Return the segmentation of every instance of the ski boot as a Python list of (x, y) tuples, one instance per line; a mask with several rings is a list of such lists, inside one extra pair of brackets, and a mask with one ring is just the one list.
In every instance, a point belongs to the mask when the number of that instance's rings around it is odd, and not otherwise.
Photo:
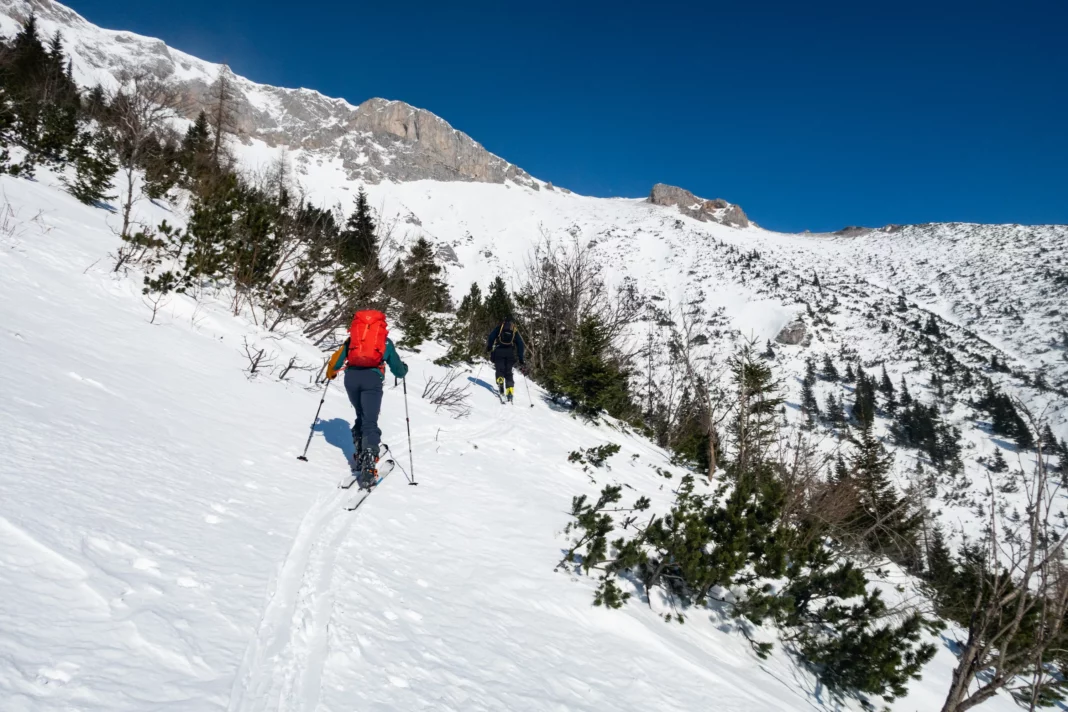
[(514, 387), (507, 387), (506, 390), (506, 398), (508, 403), (512, 403), (514, 395)]
[(378, 482), (378, 470), (377, 465), (379, 461), (379, 457), (372, 449), (368, 448), (361, 453), (359, 460), (359, 468), (360, 472), (356, 479), (360, 489), (372, 489)]
[(500, 396), (504, 396), (505, 392), (505, 379), (502, 377), (497, 377), (496, 382), (498, 387), (498, 391)]

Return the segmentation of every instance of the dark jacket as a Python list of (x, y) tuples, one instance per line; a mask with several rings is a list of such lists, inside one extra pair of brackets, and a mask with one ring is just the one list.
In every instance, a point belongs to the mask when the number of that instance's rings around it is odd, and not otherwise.
[(513, 323), (512, 328), (514, 336), (512, 345), (506, 345), (498, 343), (498, 339), (504, 328), (503, 322), (491, 330), (487, 337), (487, 351), (491, 352), (491, 359), (498, 353), (503, 356), (514, 356), (522, 364), (525, 359), (525, 344), (523, 338)]
[[(383, 381), (385, 377), (385, 366), (388, 365), (393, 375), (397, 378), (404, 378), (408, 370), (407, 365), (402, 362), (391, 339), (386, 339), (386, 349), (382, 365), (377, 368)], [(332, 379), (338, 372), (346, 367), (346, 361), (349, 342), (347, 338), (344, 343), (330, 358), (327, 369), (327, 378)]]

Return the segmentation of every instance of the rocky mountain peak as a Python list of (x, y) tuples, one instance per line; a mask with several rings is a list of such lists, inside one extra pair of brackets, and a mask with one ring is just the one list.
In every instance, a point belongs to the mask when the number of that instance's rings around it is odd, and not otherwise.
[(713, 222), (738, 228), (746, 228), (751, 224), (740, 206), (729, 203), (723, 199), (705, 200), (684, 189), (666, 184), (659, 183), (653, 186), (648, 202), (655, 205), (668, 206), (677, 206), (683, 214), (703, 222)]
[(31, 14), (37, 17), (43, 36), (61, 32), (66, 51), (72, 57), (75, 79), (82, 86), (116, 87), (121, 71), (147, 71), (178, 86), (184, 96), (189, 119), (207, 105), (211, 87), (225, 73), (235, 93), (237, 139), (247, 143), (257, 138), (270, 145), (304, 150), (317, 159), (334, 160), (339, 158), (349, 178), (366, 182), (430, 180), (502, 183), (507, 180), (539, 190), (542, 184), (518, 167), (487, 151), (483, 146), (436, 115), (403, 102), (374, 98), (355, 106), (342, 99), (327, 97), (316, 91), (262, 85), (230, 73), (226, 66), (207, 62), (167, 46), (163, 41), (123, 31), (104, 30), (94, 25), (69, 8), (53, 0), (0, 0), (0, 35), (12, 37)]

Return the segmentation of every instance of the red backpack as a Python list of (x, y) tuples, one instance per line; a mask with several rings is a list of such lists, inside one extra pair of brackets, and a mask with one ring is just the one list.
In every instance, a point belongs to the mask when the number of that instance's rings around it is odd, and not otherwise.
[(385, 356), (387, 335), (388, 331), (385, 316), (382, 312), (375, 310), (366, 310), (356, 312), (350, 328), (350, 341), (346, 361), (346, 365), (361, 368), (377, 367), (381, 365)]

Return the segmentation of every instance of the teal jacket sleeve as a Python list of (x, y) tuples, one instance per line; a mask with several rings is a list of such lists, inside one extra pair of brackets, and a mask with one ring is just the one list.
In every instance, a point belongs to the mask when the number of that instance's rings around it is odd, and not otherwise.
[(384, 361), (388, 365), (391, 372), (396, 378), (404, 378), (408, 371), (408, 366), (401, 360), (391, 339), (387, 339), (386, 351)]

